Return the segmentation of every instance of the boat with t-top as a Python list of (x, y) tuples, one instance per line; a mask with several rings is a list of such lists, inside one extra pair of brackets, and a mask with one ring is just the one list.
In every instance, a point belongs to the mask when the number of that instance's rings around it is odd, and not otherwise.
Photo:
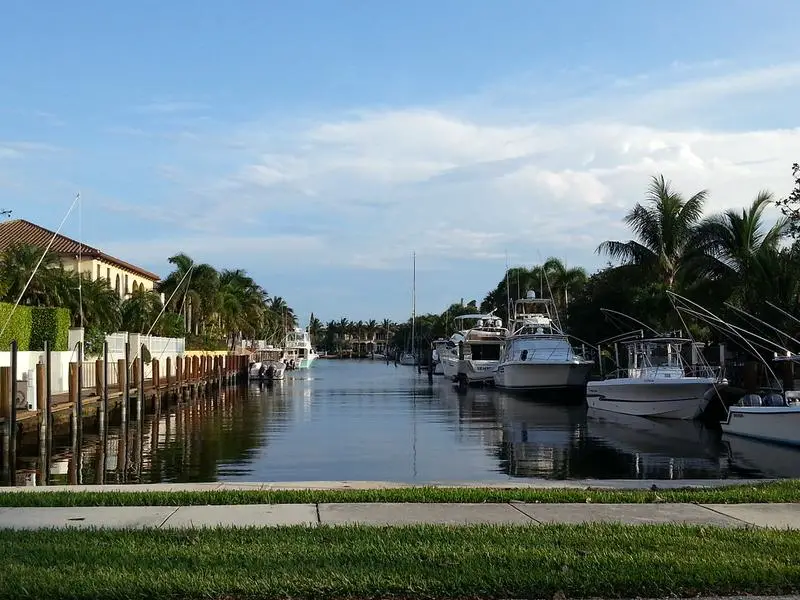
[(526, 297), (515, 301), (510, 329), (511, 333), (506, 340), (503, 352), (493, 376), (496, 387), (514, 391), (528, 391), (554, 389), (585, 389), (594, 362), (579, 355), (574, 349), (569, 337), (563, 332), (557, 320), (552, 299), (548, 298), (536, 298), (535, 292), (529, 291)]
[(296, 327), (287, 334), (284, 343), (284, 359), (287, 364), (293, 364), (295, 368), (304, 369), (310, 367), (318, 355), (313, 349), (308, 331), (300, 327)]
[(623, 345), (627, 351), (627, 367), (619, 368), (600, 381), (590, 381), (587, 386), (587, 405), (592, 408), (630, 415), (680, 419), (692, 419), (699, 416), (720, 388), (727, 385), (719, 370), (707, 365), (689, 366), (680, 353), (684, 345), (694, 343), (691, 339), (664, 335), (645, 338), (643, 329), (618, 338), (615, 342)]

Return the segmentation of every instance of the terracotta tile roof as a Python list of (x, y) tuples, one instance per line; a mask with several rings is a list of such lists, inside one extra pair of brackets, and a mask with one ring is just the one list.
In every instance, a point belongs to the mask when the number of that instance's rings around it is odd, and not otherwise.
[[(87, 258), (101, 260), (124, 270), (137, 274), (153, 281), (160, 281), (160, 276), (107, 254), (97, 249), (62, 235), (57, 234), (49, 250), (57, 255), (73, 257), (80, 253)], [(31, 244), (44, 248), (47, 246), (55, 232), (22, 219), (18, 219), (0, 222), (0, 253), (11, 245), (19, 242)]]

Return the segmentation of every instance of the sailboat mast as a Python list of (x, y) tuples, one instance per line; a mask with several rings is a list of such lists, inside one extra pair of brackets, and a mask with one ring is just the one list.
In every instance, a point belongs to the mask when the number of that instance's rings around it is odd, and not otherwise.
[(416, 265), (415, 257), (416, 255), (414, 251), (412, 254), (412, 331), (411, 350), (412, 356), (416, 356), (416, 349), (415, 342), (416, 344), (415, 333), (415, 320), (416, 312), (415, 314), (416, 298), (416, 276), (415, 263)]

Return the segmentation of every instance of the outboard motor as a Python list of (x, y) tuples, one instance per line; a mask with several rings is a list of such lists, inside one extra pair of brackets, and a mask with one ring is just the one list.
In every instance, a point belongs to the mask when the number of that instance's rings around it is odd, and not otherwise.
[(274, 379), (275, 373), (275, 369), (274, 365), (270, 364), (270, 365), (266, 370), (266, 374), (268, 379), (270, 380)]
[(268, 372), (268, 370), (266, 366), (262, 364), (262, 365), (259, 370), (259, 376), (264, 379), (264, 375)]

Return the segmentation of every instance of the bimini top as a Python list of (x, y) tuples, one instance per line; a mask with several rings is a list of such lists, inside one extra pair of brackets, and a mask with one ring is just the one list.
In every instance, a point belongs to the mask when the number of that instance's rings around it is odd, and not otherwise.
[(467, 321), (472, 320), (477, 321), (476, 325), (472, 328), (502, 329), (503, 327), (502, 320), (498, 317), (492, 314), (467, 314), (454, 317), (454, 321)]

